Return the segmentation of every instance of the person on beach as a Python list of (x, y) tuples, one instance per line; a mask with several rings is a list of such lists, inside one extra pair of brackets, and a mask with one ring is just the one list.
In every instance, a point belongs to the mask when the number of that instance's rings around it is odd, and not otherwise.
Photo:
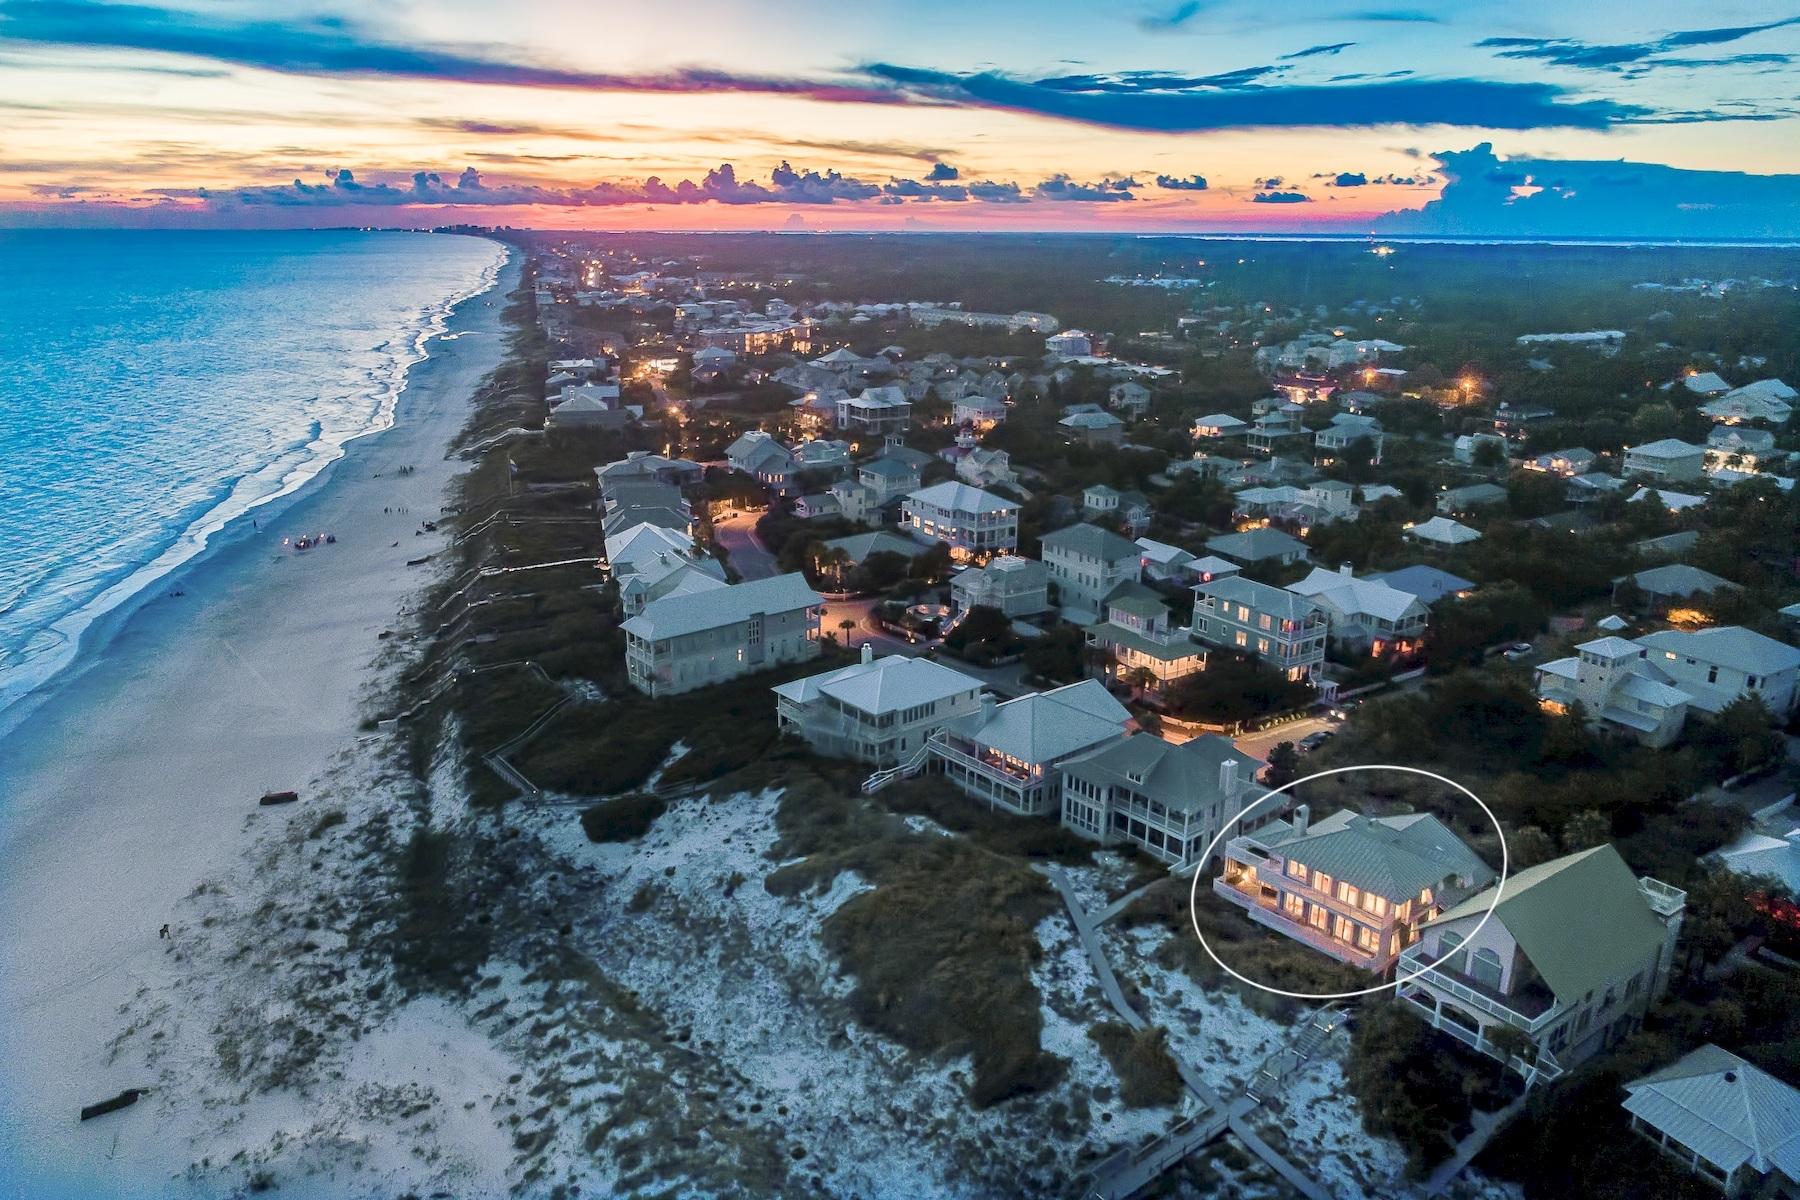
[(171, 940), (170, 924), (164, 923), (159, 930), (159, 939), (164, 940)]

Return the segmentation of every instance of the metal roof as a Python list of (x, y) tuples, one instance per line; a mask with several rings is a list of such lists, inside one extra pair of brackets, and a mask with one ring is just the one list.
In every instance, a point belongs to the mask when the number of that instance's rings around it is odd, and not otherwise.
[(834, 698), (847, 707), (873, 715), (881, 715), (980, 690), (981, 681), (927, 659), (892, 655), (784, 683), (770, 689), (778, 695), (802, 703), (810, 703), (822, 695)]
[(1300, 620), (1321, 610), (1317, 603), (1290, 591), (1234, 575), (1216, 579), (1209, 583), (1196, 585), (1195, 590), (1197, 594), (1247, 606), (1254, 610), (1285, 620)]
[(1569, 1004), (1579, 1003), (1587, 993), (1641, 969), (1658, 956), (1665, 931), (1617, 850), (1607, 844), (1513, 873), (1501, 886), (1497, 904), (1491, 888), (1472, 896), (1429, 923), (1432, 927), (1469, 918), (1479, 919), (1493, 903), (1493, 920), (1503, 926), (1558, 999)]
[(1238, 763), (1237, 779), (1252, 787), (1255, 776), (1267, 763), (1238, 750), (1230, 739), (1208, 733), (1177, 745), (1148, 732), (1139, 733), (1082, 754), (1062, 764), (1065, 773), (1096, 783), (1125, 786), (1179, 813), (1198, 813), (1227, 798), (1220, 788), (1220, 765), (1229, 760)]
[(653, 642), (742, 622), (753, 616), (787, 612), (820, 604), (824, 599), (808, 585), (803, 574), (792, 573), (737, 584), (698, 594), (671, 596), (650, 602), (641, 613), (624, 622), (622, 629), (627, 633)]
[(1417, 596), (1428, 604), (1433, 603), (1447, 595), (1475, 588), (1475, 582), (1428, 565), (1417, 564), (1370, 577), (1389, 586)]
[(1041, 544), (1045, 552), (1054, 549), (1110, 562), (1140, 557), (1140, 547), (1135, 543), (1111, 531), (1084, 522), (1042, 535)]
[(1308, 576), (1289, 586), (1288, 590), (1319, 601), (1343, 615), (1352, 617), (1365, 615), (1390, 621), (1399, 621), (1417, 606), (1422, 612), (1424, 604), (1416, 595), (1374, 579), (1358, 579), (1345, 573), (1324, 568), (1315, 568)]
[(1291, 821), (1278, 822), (1256, 833), (1256, 840), (1311, 868), (1398, 903), (1428, 888), (1439, 892), (1448, 880), (1469, 880), (1460, 887), (1478, 887), (1493, 881), (1497, 873), (1436, 817), (1426, 813), (1370, 818), (1346, 808), (1308, 826), (1304, 833), (1295, 830)]
[(1668, 1067), (1625, 1085), (1624, 1109), (1728, 1174), (1744, 1165), (1763, 1176), (1778, 1170), (1790, 1180), (1800, 1180), (1800, 1091), (1715, 1044), (1700, 1046)]
[(1756, 675), (1767, 675), (1800, 667), (1800, 649), (1739, 626), (1722, 626), (1691, 632), (1664, 630), (1639, 638), (1639, 645)]
[(963, 483), (947, 481), (908, 493), (905, 500), (930, 505), (943, 510), (965, 513), (990, 513), (1014, 510), (1018, 507), (1015, 502)]
[(1045, 765), (1124, 734), (1132, 716), (1098, 681), (1089, 679), (1041, 693), (1032, 693), (995, 706), (991, 712), (974, 714), (952, 724), (959, 734), (1023, 762)]
[(1304, 543), (1281, 531), (1262, 527), (1245, 532), (1219, 536), (1208, 540), (1206, 548), (1221, 555), (1241, 561), (1254, 561), (1292, 554), (1304, 554), (1308, 548)]

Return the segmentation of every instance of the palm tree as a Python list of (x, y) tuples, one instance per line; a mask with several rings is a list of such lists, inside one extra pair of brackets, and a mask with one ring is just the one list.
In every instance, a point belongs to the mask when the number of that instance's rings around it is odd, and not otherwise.
[(851, 643), (850, 638), (851, 633), (857, 626), (857, 621), (847, 617), (839, 621), (839, 628), (844, 632), (843, 643), (847, 648)]

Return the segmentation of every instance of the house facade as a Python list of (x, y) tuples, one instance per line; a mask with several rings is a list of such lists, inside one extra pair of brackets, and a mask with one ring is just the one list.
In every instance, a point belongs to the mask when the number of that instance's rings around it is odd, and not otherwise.
[(1011, 553), (1017, 549), (1019, 508), (1015, 502), (960, 482), (945, 482), (912, 492), (903, 498), (901, 526), (920, 538), (945, 543), (956, 561), (982, 561), (995, 555)]
[(1003, 555), (990, 560), (984, 567), (969, 567), (954, 576), (951, 583), (952, 604), (959, 612), (981, 605), (996, 609), (1009, 617), (1018, 618), (1033, 616), (1048, 611), (1048, 569), (1043, 563), (1011, 555)]
[(1698, 480), (1703, 475), (1705, 448), (1672, 438), (1668, 438), (1625, 449), (1622, 468), (1625, 475), (1655, 482), (1688, 482)]
[(1553, 1079), (1638, 1029), (1647, 1010), (1666, 988), (1685, 908), (1686, 893), (1647, 876), (1636, 879), (1612, 845), (1604, 845), (1510, 874), (1497, 900), (1491, 889), (1477, 893), (1426, 925), (1419, 940), (1401, 952), (1396, 983), (1397, 995), (1438, 1030), (1511, 1067), (1532, 1084)]
[(1312, 823), (1308, 805), (1297, 805), (1290, 816), (1228, 840), (1222, 873), (1214, 879), (1213, 893), (1246, 911), (1253, 920), (1345, 963), (1382, 974), (1391, 969), (1403, 950), (1418, 940), (1420, 927), (1496, 879), (1494, 871), (1436, 817), (1422, 813), (1370, 818), (1347, 809)]
[(1547, 710), (1561, 714), (1579, 704), (1591, 722), (1621, 730), (1652, 747), (1666, 746), (1676, 738), (1683, 727), (1692, 698), (1660, 665), (1649, 662), (1647, 648), (1630, 640), (1610, 635), (1578, 645), (1576, 656), (1543, 663), (1535, 672), (1536, 693)]
[(1063, 764), (1061, 786), (1062, 824), (1073, 832), (1106, 845), (1128, 843), (1176, 869), (1199, 865), (1199, 859), (1224, 826), (1265, 792), (1254, 780), (1266, 763), (1238, 750), (1229, 739), (1209, 734), (1178, 744), (1142, 731), (1078, 755)]
[(1292, 680), (1314, 678), (1324, 660), (1329, 623), (1323, 608), (1313, 601), (1283, 589), (1234, 576), (1195, 585), (1193, 636), (1204, 643), (1236, 650), (1252, 656), (1277, 669)]
[(881, 768), (909, 763), (923, 753), (928, 736), (955, 720), (979, 710), (982, 682), (931, 660), (897, 655), (874, 659), (872, 644), (864, 642), (858, 664), (774, 686), (780, 730), (801, 737), (820, 754), (846, 758)]
[(1041, 554), (1062, 605), (1097, 613), (1105, 599), (1119, 584), (1138, 581), (1141, 564), (1141, 549), (1133, 542), (1113, 532), (1088, 524), (1077, 524), (1044, 535), (1041, 541)]
[(1140, 583), (1126, 583), (1117, 588), (1105, 601), (1104, 620), (1085, 627), (1085, 639), (1091, 653), (1091, 671), (1096, 679), (1130, 688), (1145, 697), (1163, 698), (1176, 683), (1205, 669), (1205, 649), (1193, 641), (1187, 630), (1171, 626), (1169, 609), (1157, 593)]
[(1795, 712), (1797, 700), (1796, 680), (1800, 672), (1800, 649), (1740, 626), (1720, 626), (1696, 631), (1662, 630), (1636, 640), (1646, 650), (1646, 660), (1667, 674), (1675, 686), (1692, 696), (1692, 707), (1715, 714), (1743, 695), (1756, 694), (1778, 719)]
[(741, 435), (726, 449), (726, 459), (732, 469), (753, 477), (778, 494), (786, 495), (792, 488), (796, 462), (790, 450), (766, 431), (752, 430)]
[(1345, 647), (1376, 657), (1405, 657), (1420, 651), (1430, 616), (1428, 606), (1416, 596), (1375, 579), (1357, 579), (1347, 564), (1334, 571), (1318, 568), (1287, 589), (1318, 604), (1327, 614), (1329, 636)]
[(681, 693), (780, 664), (811, 660), (820, 654), (820, 622), (823, 598), (808, 586), (803, 575), (792, 573), (693, 594), (667, 596), (650, 602), (621, 626), (626, 636), (626, 668), (631, 685), (653, 697)]
[(1126, 736), (1136, 728), (1131, 713), (1098, 682), (1088, 680), (998, 703), (984, 696), (979, 712), (950, 723), (928, 742), (933, 765), (954, 786), (971, 798), (1018, 815), (1037, 816), (1056, 811), (1060, 801), (1060, 765), (1074, 755)]

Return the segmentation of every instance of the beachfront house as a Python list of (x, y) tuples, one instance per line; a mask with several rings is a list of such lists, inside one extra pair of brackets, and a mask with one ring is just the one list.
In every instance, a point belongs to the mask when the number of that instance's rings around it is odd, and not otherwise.
[(726, 586), (724, 569), (718, 561), (700, 549), (685, 532), (643, 522), (604, 539), (607, 567), (618, 587), (622, 611), (627, 618), (641, 612), (648, 603), (668, 595), (712, 590)]
[(1346, 808), (1313, 823), (1308, 805), (1301, 804), (1287, 817), (1229, 839), (1222, 873), (1213, 881), (1214, 894), (1242, 908), (1253, 920), (1347, 964), (1386, 974), (1405, 947), (1418, 940), (1420, 926), (1493, 881), (1496, 873), (1442, 822), (1427, 812), (1372, 818)]
[(1122, 583), (1138, 581), (1141, 565), (1141, 551), (1136, 543), (1108, 530), (1089, 524), (1078, 524), (1045, 534), (1041, 540), (1041, 556), (1048, 569), (1050, 580), (1056, 586), (1059, 604), (1088, 613), (1097, 613), (1106, 597)]
[(1231, 740), (1209, 733), (1180, 744), (1141, 731), (1077, 755), (1063, 763), (1061, 789), (1062, 825), (1076, 833), (1106, 845), (1127, 843), (1178, 869), (1193, 868), (1223, 828), (1266, 791), (1254, 781), (1266, 763), (1238, 750)]
[(859, 663), (774, 686), (780, 730), (801, 737), (820, 754), (846, 758), (881, 768), (908, 764), (923, 754), (928, 737), (951, 721), (978, 711), (982, 682), (931, 660), (895, 655), (874, 659), (872, 643), (864, 642)]
[(1323, 663), (1329, 626), (1328, 618), (1319, 604), (1296, 593), (1233, 575), (1194, 585), (1193, 637), (1206, 644), (1232, 649), (1259, 659), (1292, 680), (1311, 679)]
[(978, 712), (954, 721), (932, 736), (928, 744), (933, 763), (953, 786), (973, 798), (1017, 815), (1036, 816), (1054, 811), (1060, 798), (1060, 764), (1076, 754), (1124, 737), (1136, 727), (1130, 712), (1097, 681), (1086, 680), (1000, 703), (984, 695)]
[(1031, 617), (1048, 611), (1048, 568), (1041, 562), (1012, 555), (1002, 555), (991, 560), (984, 566), (966, 568), (955, 575), (951, 582), (952, 606), (961, 613), (978, 605), (993, 608), (1012, 618)]
[(1612, 845), (1603, 845), (1510, 874), (1496, 901), (1492, 888), (1477, 893), (1425, 925), (1418, 941), (1403, 950), (1397, 966), (1397, 995), (1436, 1028), (1517, 1071), (1529, 1085), (1553, 1079), (1638, 1029), (1647, 1010), (1665, 990), (1685, 909), (1686, 893), (1648, 876), (1636, 879)]
[(1127, 688), (1146, 698), (1164, 698), (1178, 682), (1205, 669), (1206, 651), (1190, 637), (1187, 630), (1172, 626), (1169, 609), (1159, 594), (1139, 582), (1125, 582), (1114, 589), (1104, 602), (1104, 619), (1085, 628), (1085, 639), (1090, 651), (1090, 669), (1095, 678)]
[(916, 537), (948, 545), (954, 561), (983, 561), (995, 555), (1011, 553), (1017, 549), (1019, 506), (1013, 501), (960, 482), (948, 481), (908, 493), (902, 501), (901, 527)]
[(741, 583), (699, 593), (667, 596), (647, 603), (642, 611), (624, 622), (627, 674), (633, 686), (653, 697), (674, 694), (717, 683), (780, 664), (805, 661), (819, 656), (823, 598), (809, 587), (803, 574), (794, 573)]
[(1726, 1197), (1769, 1196), (1800, 1197), (1800, 1091), (1718, 1045), (1704, 1044), (1666, 1067), (1624, 1085), (1623, 1109), (1630, 1114), (1630, 1129), (1696, 1175), (1719, 1188)]

